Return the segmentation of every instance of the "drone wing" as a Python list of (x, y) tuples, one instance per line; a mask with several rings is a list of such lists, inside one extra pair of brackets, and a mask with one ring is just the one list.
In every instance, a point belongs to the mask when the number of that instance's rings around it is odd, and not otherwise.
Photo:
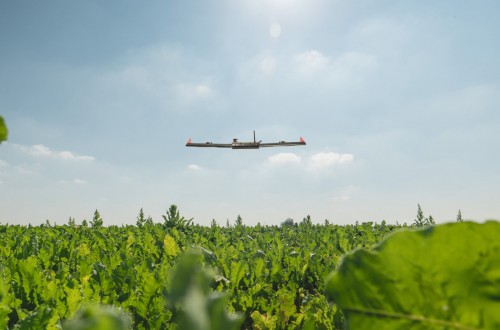
[(306, 144), (305, 140), (301, 137), (300, 136), (300, 141), (296, 141), (290, 142), (282, 141), (275, 143), (260, 143), (260, 147), (269, 147), (288, 146), (295, 146), (306, 145)]
[(232, 146), (232, 144), (225, 144), (208, 142), (204, 143), (192, 143), (191, 138), (187, 141), (186, 146), (187, 147), (207, 147), (226, 148), (231, 148)]

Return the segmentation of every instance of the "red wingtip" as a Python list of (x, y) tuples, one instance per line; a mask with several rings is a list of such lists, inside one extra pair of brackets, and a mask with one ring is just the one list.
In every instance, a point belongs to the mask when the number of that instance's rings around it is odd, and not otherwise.
[(191, 144), (192, 142), (191, 138), (189, 138), (186, 144), (187, 145)]
[(300, 136), (300, 141), (301, 143), (305, 143), (305, 140), (301, 137)]

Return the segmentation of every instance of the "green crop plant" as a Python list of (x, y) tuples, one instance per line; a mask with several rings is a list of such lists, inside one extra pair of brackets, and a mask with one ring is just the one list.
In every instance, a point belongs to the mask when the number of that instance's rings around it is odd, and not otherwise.
[(146, 220), (142, 211), (137, 226), (95, 226), (95, 218), (89, 226), (77, 225), (73, 218), (68, 225), (45, 224), (38, 226), (0, 225), (0, 312), (0, 329), (29, 328), (59, 329), (79, 324), (82, 329), (91, 324), (116, 324), (119, 329), (163, 329), (186, 328), (213, 329), (219, 327), (250, 329), (391, 329), (495, 329), (497, 324), (499, 294), (498, 237), (498, 223), (475, 224), (468, 222), (429, 226), (422, 230), (411, 226), (368, 222), (342, 226), (326, 222), (316, 225), (309, 216), (298, 224), (274, 226), (219, 226), (215, 221), (208, 227), (197, 225), (182, 217), (176, 207), (171, 207), (165, 219), (170, 225)]
[(500, 329), (500, 222), (489, 222), (482, 224), (466, 222), (434, 226), (424, 230), (414, 231), (401, 231), (389, 237), (370, 251), (362, 249), (344, 257), (338, 269), (327, 279), (326, 290), (327, 296), (341, 308), (345, 314), (347, 329)]

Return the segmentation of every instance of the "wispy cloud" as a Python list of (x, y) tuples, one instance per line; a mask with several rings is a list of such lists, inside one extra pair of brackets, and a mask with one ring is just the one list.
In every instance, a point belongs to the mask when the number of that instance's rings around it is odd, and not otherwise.
[(15, 167), (15, 169), (16, 173), (22, 175), (35, 175), (37, 172), (33, 167), (28, 165), (29, 164), (22, 164)]
[(198, 171), (202, 169), (199, 165), (193, 164), (191, 164), (187, 166), (187, 169), (193, 171)]
[(276, 52), (266, 50), (249, 59), (240, 66), (239, 77), (247, 83), (254, 84), (258, 84), (273, 77), (282, 81), (283, 86), (292, 86), (295, 84), (308, 84), (313, 81), (320, 86), (328, 87), (335, 86), (342, 86), (351, 87), (356, 86), (372, 76), (380, 67), (379, 61), (376, 55), (365, 52), (348, 50), (337, 54), (326, 53), (319, 49), (309, 49), (298, 53)]
[(368, 76), (377, 70), (379, 66), (377, 58), (373, 55), (367, 53), (354, 51), (348, 51), (334, 56), (325, 54), (318, 50), (312, 49), (292, 56), (290, 73), (291, 72), (301, 81), (308, 81), (314, 77), (316, 79), (321, 78), (320, 81), (324, 84), (328, 85), (332, 84), (337, 85), (354, 85), (362, 81)]
[(359, 190), (359, 187), (352, 185), (350, 185), (340, 190), (338, 195), (332, 197), (332, 201), (336, 202), (337, 203), (345, 203), (349, 201), (353, 195), (354, 194)]
[(366, 53), (349, 51), (343, 54), (335, 60), (335, 65), (337, 69), (344, 68), (351, 71), (363, 71), (361, 70), (367, 71), (376, 69), (378, 66), (378, 62), (375, 56)]
[(88, 182), (85, 180), (77, 178), (76, 177), (73, 181), (74, 184), (81, 185), (86, 185)]
[(76, 153), (69, 151), (55, 151), (46, 146), (42, 144), (38, 144), (29, 147), (21, 145), (14, 145), (15, 148), (24, 152), (32, 156), (49, 158), (62, 160), (77, 161), (92, 161), (96, 159), (91, 156), (83, 155), (79, 155)]
[(278, 72), (278, 67), (281, 59), (274, 52), (268, 51), (263, 51), (258, 54), (248, 59), (244, 62), (240, 63), (238, 71), (238, 75), (242, 82), (249, 83), (256, 83), (260, 84), (262, 79), (266, 80), (272, 77), (275, 77)]
[(94, 160), (94, 157), (90, 156), (81, 156), (76, 154), (69, 151), (60, 151), (62, 152), (55, 153), (55, 158), (63, 159), (67, 160), (84, 161), (90, 161)]
[[(120, 95), (120, 100), (125, 104), (124, 108), (140, 104), (141, 108), (159, 108), (168, 110), (190, 108), (197, 105), (200, 100), (205, 101), (209, 100), (215, 101), (219, 95), (217, 89), (216, 78), (205, 72), (199, 73), (198, 68), (205, 66), (204, 61), (179, 47), (167, 44), (151, 45), (128, 52), (117, 61), (117, 65), (105, 71), (96, 77), (96, 83), (99, 93), (103, 95), (104, 100), (109, 101), (112, 108), (117, 102), (114, 97), (112, 102), (107, 95)], [(95, 106), (103, 108), (101, 102)]]
[(268, 75), (272, 74), (276, 71), (277, 65), (277, 61), (275, 57), (273, 56), (269, 56), (264, 58), (260, 61), (260, 68), (263, 74)]
[(176, 90), (179, 96), (184, 100), (189, 101), (199, 99), (207, 98), (213, 95), (213, 91), (211, 87), (206, 84), (201, 84), (183, 83), (177, 85)]
[(328, 65), (329, 58), (320, 52), (316, 50), (311, 50), (303, 53), (298, 54), (293, 57), (293, 60), (299, 73), (309, 77), (322, 70)]
[(352, 163), (354, 159), (353, 155), (349, 153), (341, 153), (329, 152), (325, 153), (321, 152), (314, 155), (310, 157), (309, 164), (311, 169), (322, 169), (330, 167), (339, 164), (343, 164)]
[(0, 168), (3, 167), (8, 167), (9, 165), (9, 163), (5, 161), (0, 159)]
[(277, 165), (292, 164), (296, 164), (301, 162), (301, 158), (297, 155), (293, 153), (280, 153), (275, 155), (268, 157), (268, 161), (272, 164)]
[(29, 153), (36, 156), (45, 156), (50, 157), (53, 153), (49, 148), (43, 145), (35, 145), (27, 149), (28, 153)]
[(66, 180), (66, 179), (58, 181), (59, 184), (65, 185), (69, 185), (73, 184), (74, 185), (81, 186), (88, 185), (88, 181), (83, 179), (77, 178), (76, 178), (72, 180)]
[(285, 152), (283, 153), (279, 153), (268, 157), (267, 162), (273, 165), (279, 166), (284, 165), (296, 164), (300, 164), (302, 169), (316, 170), (320, 170), (339, 165), (342, 165), (352, 163), (354, 160), (354, 156), (349, 153), (323, 152), (316, 153), (302, 161), (302, 158), (298, 155), (294, 153), (289, 153)]

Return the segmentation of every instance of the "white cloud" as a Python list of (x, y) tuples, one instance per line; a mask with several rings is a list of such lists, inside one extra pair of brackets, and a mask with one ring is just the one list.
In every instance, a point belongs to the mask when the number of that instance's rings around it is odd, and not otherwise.
[[(430, 120), (438, 114), (442, 114), (446, 117), (450, 117), (450, 122), (459, 118), (463, 120), (467, 126), (472, 122), (480, 120), (483, 122), (493, 122), (492, 115), (496, 113), (500, 103), (497, 96), (500, 91), (500, 85), (489, 85), (476, 85), (470, 86), (439, 95), (435, 97), (425, 100), (423, 104), (418, 103), (414, 105), (415, 108), (422, 107), (426, 108), (424, 121)], [(420, 117), (423, 113), (422, 109), (417, 112), (415, 109), (415, 117)], [(412, 118), (413, 121), (419, 118)], [(446, 124), (450, 124), (447, 120)]]
[(5, 161), (0, 159), (0, 167), (7, 167), (10, 165)]
[(358, 52), (346, 52), (335, 61), (335, 65), (338, 69), (343, 68), (350, 71), (355, 71), (372, 70), (378, 68), (378, 62), (375, 56), (369, 54)]
[(369, 54), (358, 52), (346, 52), (336, 59), (332, 64), (331, 79), (338, 84), (353, 84), (364, 80), (366, 76), (376, 71), (379, 65), (376, 57)]
[(315, 77), (316, 80), (320, 75), (322, 83), (332, 83), (336, 85), (352, 85), (360, 82), (378, 69), (379, 65), (377, 58), (374, 56), (366, 53), (350, 51), (341, 54), (335, 57), (330, 57), (317, 50), (310, 50), (293, 56), (291, 64), (293, 68), (289, 71), (297, 74), (299, 79), (310, 78)]
[(94, 160), (94, 157), (90, 156), (81, 156), (68, 151), (61, 151), (63, 152), (58, 152), (56, 158), (68, 160), (83, 161), (90, 161)]
[(351, 199), (352, 195), (356, 193), (359, 189), (359, 187), (353, 185), (349, 185), (341, 190), (338, 195), (333, 197), (332, 200), (337, 203), (345, 203), (349, 201)]
[(86, 185), (87, 183), (87, 181), (82, 179), (75, 178), (73, 181), (73, 183), (77, 184), (78, 185)]
[(197, 171), (201, 170), (201, 167), (197, 165), (193, 164), (191, 164), (187, 166), (188, 169), (193, 171)]
[(300, 163), (301, 159), (300, 157), (293, 153), (280, 153), (269, 157), (268, 160), (271, 164), (281, 165), (286, 164), (293, 164)]
[(194, 84), (185, 83), (181, 84), (178, 84), (176, 89), (179, 96), (183, 99), (188, 101), (193, 100), (210, 97), (213, 93), (212, 89), (206, 84)]
[(277, 73), (278, 63), (280, 63), (278, 55), (273, 52), (269, 50), (262, 50), (261, 52), (250, 58), (241, 63), (238, 67), (237, 75), (241, 82), (260, 85), (263, 80), (267, 80), (272, 77), (276, 77), (275, 74)]
[(306, 52), (298, 54), (293, 57), (293, 60), (299, 73), (300, 73), (306, 76), (310, 76), (324, 69), (328, 65), (329, 59), (324, 55), (320, 52), (316, 50), (311, 50)]
[(424, 21), (418, 22), (414, 21), (410, 22), (406, 20), (400, 21), (388, 18), (376, 18), (363, 21), (349, 33), (349, 39), (353, 45), (364, 45), (364, 48), (372, 49), (379, 54), (390, 53), (395, 49), (402, 51), (415, 49), (411, 45), (415, 43), (416, 39), (422, 34), (417, 31), (421, 29), (421, 24), (425, 24)]
[(199, 70), (209, 65), (205, 59), (192, 54), (180, 47), (167, 44), (157, 44), (127, 52), (117, 60), (116, 64), (97, 76), (95, 86), (96, 92), (101, 98), (96, 101), (93, 108), (103, 111), (111, 111), (118, 106), (120, 111), (127, 109), (136, 113), (141, 113), (155, 109), (162, 109), (168, 111), (176, 111), (196, 106), (197, 102), (209, 100), (213, 102), (217, 102), (217, 77), (205, 73), (210, 71), (211, 67), (200, 74)]
[(271, 24), (269, 31), (270, 36), (274, 38), (279, 38), (281, 34), (282, 28), (281, 30), (281, 25), (276, 23), (272, 23), (274, 24)]
[(277, 65), (277, 61), (273, 56), (269, 56), (261, 60), (260, 64), (261, 68), (261, 71), (265, 74), (270, 75), (268, 74), (273, 74), (276, 70)]
[(40, 157), (54, 158), (55, 159), (77, 161), (93, 161), (95, 158), (91, 156), (79, 155), (73, 152), (69, 151), (59, 151), (61, 152), (51, 150), (50, 148), (41, 144), (37, 144), (39, 145), (34, 145), (30, 147), (19, 145), (15, 145), (15, 149), (16, 148), (33, 156)]
[(354, 159), (354, 155), (347, 153), (342, 154), (333, 152), (328, 152), (326, 153), (318, 153), (314, 155), (310, 158), (310, 167), (313, 169), (322, 169), (339, 164), (344, 164), (351, 163)]
[(337, 196), (332, 198), (333, 201), (339, 203), (344, 203), (348, 201), (352, 197), (348, 195), (343, 195), (341, 196)]
[(203, 85), (197, 85), (194, 90), (196, 95), (202, 97), (210, 96), (212, 92), (211, 88), (209, 86), (205, 85), (201, 84)]
[(47, 146), (41, 145), (35, 145), (28, 149), (28, 152), (33, 155), (40, 156), (52, 156), (53, 153), (52, 152)]
[(120, 82), (127, 85), (132, 87), (137, 88), (148, 90), (153, 88), (153, 84), (154, 78), (148, 68), (140, 65), (135, 65), (133, 64), (124, 68), (120, 71), (116, 73), (114, 77), (111, 74), (108, 78), (115, 82), (114, 83)]
[(32, 175), (36, 174), (36, 171), (32, 169), (26, 164), (21, 164), (23, 165), (16, 166), (15, 169), (18, 174), (23, 175)]

